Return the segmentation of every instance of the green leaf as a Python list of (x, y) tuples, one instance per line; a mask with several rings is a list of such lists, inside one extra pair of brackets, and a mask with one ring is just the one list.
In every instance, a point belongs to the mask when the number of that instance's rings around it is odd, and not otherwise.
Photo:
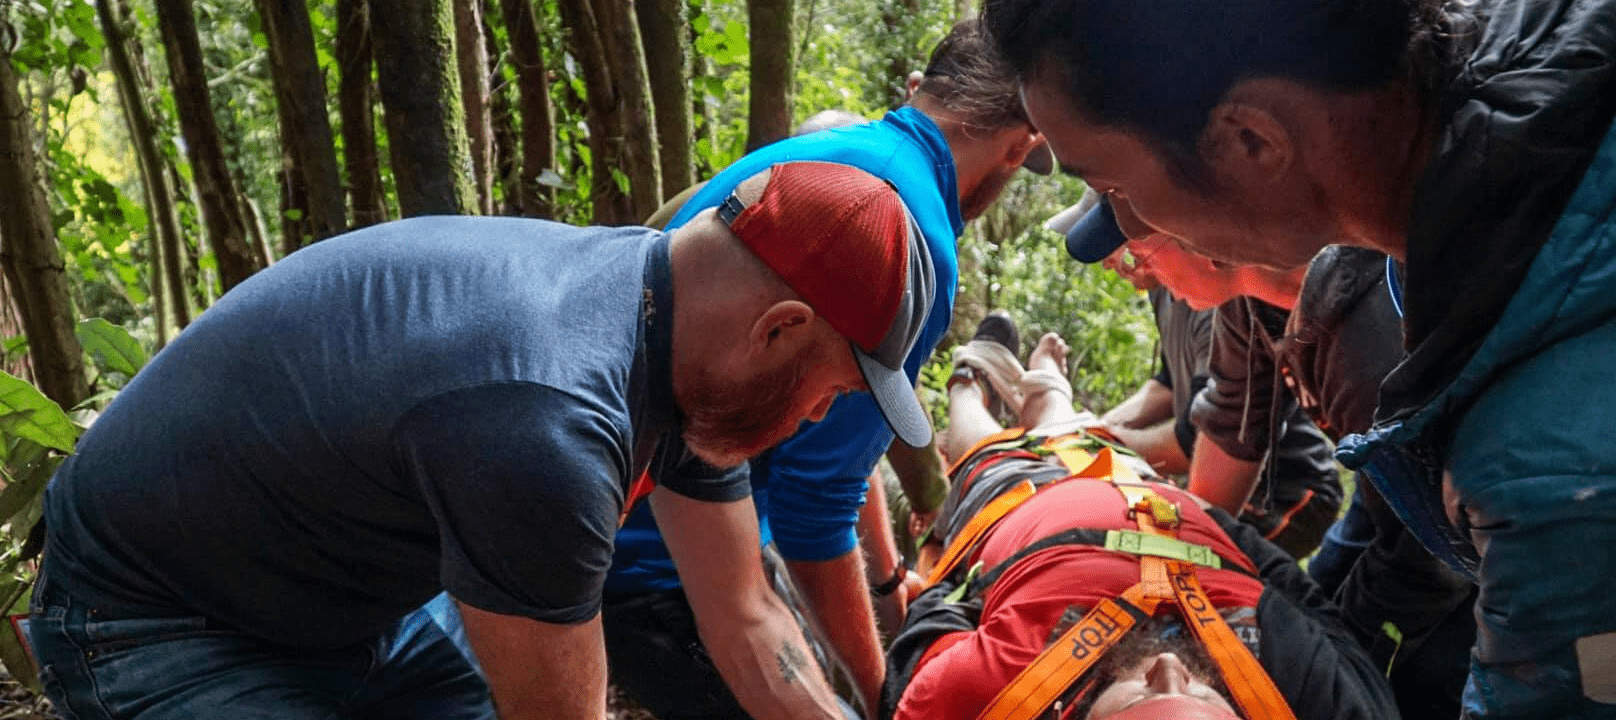
[(8, 483), (4, 490), (0, 492), (0, 521), (11, 521), (13, 517), (30, 505), (43, 491), (63, 458), (59, 456), (46, 456), (37, 458), (8, 479)]
[(147, 354), (137, 341), (123, 328), (102, 318), (89, 318), (78, 323), (74, 331), (81, 344), (102, 370), (122, 373), (127, 376), (133, 377), (148, 359)]
[(0, 432), (21, 437), (63, 452), (72, 452), (75, 441), (81, 431), (68, 417), (62, 409), (31, 384), (15, 376), (0, 371)]

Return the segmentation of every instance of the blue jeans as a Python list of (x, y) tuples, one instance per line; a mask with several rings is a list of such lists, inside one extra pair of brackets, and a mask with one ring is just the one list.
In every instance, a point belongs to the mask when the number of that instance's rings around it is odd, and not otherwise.
[(145, 618), (120, 616), (119, 607), (87, 606), (50, 582), (48, 560), (34, 595), (29, 632), (46, 692), (65, 720), (164, 719), (412, 719), (494, 720), (495, 716), (486, 684), (425, 610), (416, 611), (373, 639), (340, 648), (319, 649), (282, 646), (220, 626), (204, 617)]

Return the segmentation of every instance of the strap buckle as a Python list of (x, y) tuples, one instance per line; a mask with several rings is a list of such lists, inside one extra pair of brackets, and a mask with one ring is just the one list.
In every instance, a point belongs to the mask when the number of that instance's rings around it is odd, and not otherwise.
[(1151, 492), (1138, 500), (1128, 511), (1128, 518), (1137, 521), (1139, 513), (1147, 513), (1156, 527), (1166, 530), (1176, 529), (1181, 523), (1181, 517), (1177, 505), (1156, 493)]

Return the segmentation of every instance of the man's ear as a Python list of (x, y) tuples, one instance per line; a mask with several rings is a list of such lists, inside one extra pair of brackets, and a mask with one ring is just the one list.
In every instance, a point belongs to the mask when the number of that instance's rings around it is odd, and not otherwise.
[(1005, 145), (1005, 152), (1002, 160), (1006, 167), (1020, 167), (1032, 151), (1044, 143), (1043, 135), (1029, 125), (1024, 126), (1006, 129), (1007, 141)]
[(782, 352), (793, 354), (798, 352), (811, 341), (811, 330), (815, 312), (807, 304), (797, 300), (786, 300), (775, 303), (765, 310), (753, 324), (748, 337), (752, 355)]
[(1296, 159), (1296, 140), (1291, 129), (1281, 119), (1272, 105), (1262, 101), (1261, 92), (1257, 97), (1226, 101), (1214, 107), (1200, 142), (1202, 155), (1220, 172), (1242, 181), (1264, 184), (1283, 180)]

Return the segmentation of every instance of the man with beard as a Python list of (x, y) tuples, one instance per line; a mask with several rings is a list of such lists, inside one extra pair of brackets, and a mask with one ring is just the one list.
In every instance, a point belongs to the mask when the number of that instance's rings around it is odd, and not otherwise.
[[(893, 184), (921, 226), (938, 278), (931, 314), (905, 365), (912, 381), (950, 324), (957, 276), (956, 241), (966, 221), (983, 213), (1033, 151), (1042, 152), (1042, 139), (1028, 124), (1015, 83), (974, 20), (958, 24), (937, 46), (907, 105), (877, 122), (786, 139), (755, 151), (718, 175), (675, 216), (669, 227), (678, 227), (703, 209), (718, 204), (738, 180), (774, 162), (808, 159), (844, 163), (865, 169)], [(827, 643), (849, 670), (858, 698), (873, 707), (884, 669), (871, 602), (872, 593), (854, 532), (869, 476), (892, 438), (869, 395), (857, 394), (838, 400), (824, 420), (800, 432), (753, 463), (752, 478), (765, 538), (774, 542), (801, 589), (807, 609), (826, 634)], [(615, 684), (661, 719), (746, 717), (705, 657), (669, 556), (649, 513), (632, 515), (620, 534), (606, 590), (606, 632)], [(907, 571), (897, 563), (888, 579), (874, 587), (876, 598), (891, 599)]]
[[(1149, 293), (1160, 335), (1164, 371), (1127, 401), (1103, 415), (1108, 432), (1133, 450), (1148, 450), (1165, 445), (1177, 451), (1188, 476), (1188, 489), (1204, 500), (1235, 514), (1299, 560), (1316, 550), (1341, 506), (1342, 486), (1325, 437), (1294, 401), (1277, 374), (1252, 377), (1225, 328), (1230, 308), (1258, 307), (1256, 317), (1282, 326), (1299, 290), (1304, 268), (1281, 270), (1249, 266), (1222, 266), (1187, 251), (1161, 234), (1124, 241), (1104, 212), (1109, 209), (1101, 203), (1068, 228), (1067, 250), (1076, 261), (1100, 263)], [(1261, 412), (1277, 414), (1281, 422), (1260, 426), (1213, 416), (1222, 423), (1207, 423), (1204, 417), (1192, 417), (1192, 405), (1208, 395), (1235, 396), (1256, 384), (1264, 384)], [(1084, 201), (1092, 204), (1098, 197), (1090, 190)], [(1233, 414), (1249, 409), (1250, 402), (1236, 407)], [(1165, 434), (1171, 442), (1154, 441)]]
[(1609, 247), (1616, 218), (1616, 4), (1600, 0), (1405, 0), (1357, 3), (1164, 1), (1148, 5), (1116, 0), (988, 0), (983, 17), (1022, 78), (1027, 109), (1065, 167), (1111, 195), (1119, 223), (1131, 237), (1144, 225), (1220, 261), (1295, 267), (1330, 241), (1380, 250), (1402, 264), (1390, 276), (1400, 295), (1405, 357), (1381, 383), (1373, 428), (1340, 444), (1342, 462), (1365, 472), (1423, 545), (1480, 586), (1464, 714), (1478, 718), (1616, 718), (1616, 597), (1596, 581), (1614, 567), (1609, 555), (1587, 550), (1616, 544), (1616, 444), (1610, 442), (1609, 408), (1616, 406), (1616, 381), (1604, 366), (1616, 348), (1616, 255)]
[[(880, 179), (844, 165), (792, 162), (749, 177), (723, 204), (669, 235), (644, 228), (580, 228), (512, 218), (423, 217), (368, 228), (303, 249), (228, 293), (138, 375), (85, 435), (46, 493), (47, 540), (29, 631), (47, 692), (64, 713), (77, 718), (494, 718), (601, 718), (607, 676), (598, 608), (614, 533), (627, 504), (647, 485), (717, 665), (751, 713), (770, 718), (833, 718), (841, 714), (794, 621), (762, 577), (755, 518), (742, 462), (825, 413), (837, 394), (868, 388), (901, 440), (923, 446), (931, 432), (901, 365), (926, 318), (936, 280), (926, 251), (898, 195)], [(487, 684), (437, 627), (411, 611), (443, 589), (456, 599)]]
[[(1065, 379), (1067, 346), (1049, 333), (1041, 339), (1019, 384), (1026, 395), (1020, 428), (1005, 432), (984, 406), (982, 386), (969, 375), (956, 375), (950, 387), (949, 447), (974, 440), (974, 447), (953, 460), (951, 495), (937, 524), (948, 548), (930, 574), (935, 584), (916, 598), (904, 630), (892, 643), (881, 718), (944, 720), (1057, 718), (1132, 720), (1167, 718), (1395, 719), (1399, 715), (1380, 671), (1341, 623), (1335, 610), (1291, 558), (1249, 526), (1171, 485), (1141, 479), (1123, 458), (1084, 435), (1078, 426), (1093, 422), (1074, 413)], [(1170, 579), (1171, 593), (1152, 586), (1157, 571)]]

